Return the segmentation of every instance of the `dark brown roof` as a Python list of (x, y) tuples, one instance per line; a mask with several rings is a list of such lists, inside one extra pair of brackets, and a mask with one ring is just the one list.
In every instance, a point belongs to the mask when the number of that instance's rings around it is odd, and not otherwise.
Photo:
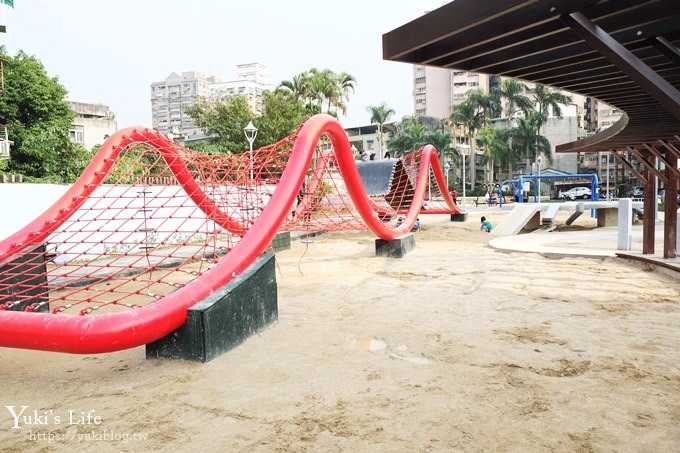
[(641, 1), (637, 0), (555, 0), (551, 1), (489, 0), (456, 0), (383, 35), (383, 57), (389, 60), (505, 76), (543, 84), (592, 97), (616, 107), (627, 113), (621, 121), (603, 133), (581, 141), (559, 146), (558, 151), (597, 151), (663, 140), (680, 146), (680, 0)]

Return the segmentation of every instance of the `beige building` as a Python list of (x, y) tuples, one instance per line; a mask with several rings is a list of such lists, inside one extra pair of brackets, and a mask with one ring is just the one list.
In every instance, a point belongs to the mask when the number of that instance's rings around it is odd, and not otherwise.
[(200, 97), (212, 102), (223, 101), (229, 97), (237, 95), (245, 97), (254, 114), (260, 114), (262, 110), (264, 92), (272, 88), (266, 82), (266, 69), (264, 65), (257, 63), (236, 65), (236, 80), (224, 81), (215, 76), (208, 76), (196, 71), (183, 72), (179, 75), (173, 71), (165, 80), (151, 83), (152, 128), (174, 138), (189, 139), (205, 136), (205, 131), (195, 126), (191, 117), (186, 114), (186, 108), (193, 106)]
[[(453, 107), (464, 101), (469, 90), (482, 89), (488, 92), (494, 87), (501, 84), (501, 78), (484, 74), (419, 65), (413, 65), (413, 92), (414, 112), (419, 115), (441, 118), (448, 118)], [(555, 146), (578, 139), (610, 126), (621, 118), (621, 112), (597, 101), (572, 93), (564, 93), (572, 97), (572, 102), (562, 108), (562, 118), (557, 118), (551, 114), (542, 132), (549, 140), (554, 151)], [(557, 155), (553, 153), (553, 167), (561, 171), (574, 173), (581, 169), (577, 163), (590, 162), (590, 156), (581, 157), (563, 154)], [(462, 137), (462, 132), (453, 130), (454, 135)], [(527, 83), (530, 88), (534, 85)]]
[(100, 145), (111, 135), (117, 131), (117, 123), (113, 114), (107, 105), (67, 101), (71, 108), (77, 114), (69, 131), (70, 137), (73, 142), (82, 146), (88, 151), (92, 151), (96, 145)]

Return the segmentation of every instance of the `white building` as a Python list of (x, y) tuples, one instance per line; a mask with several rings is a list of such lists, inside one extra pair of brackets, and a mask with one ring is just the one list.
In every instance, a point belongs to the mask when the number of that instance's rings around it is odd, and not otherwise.
[(69, 106), (77, 114), (69, 131), (70, 137), (73, 142), (82, 146), (88, 151), (92, 151), (96, 145), (100, 145), (111, 135), (117, 131), (117, 123), (115, 119), (115, 115), (110, 111), (108, 105), (68, 101)]
[(266, 83), (266, 67), (258, 63), (236, 65), (237, 80), (223, 81), (215, 76), (208, 76), (196, 71), (184, 72), (180, 75), (174, 72), (169, 75), (165, 80), (151, 83), (152, 128), (157, 130), (166, 135), (188, 139), (205, 136), (205, 131), (195, 126), (191, 117), (186, 114), (186, 108), (195, 104), (198, 99), (202, 97), (211, 102), (222, 102), (231, 96), (239, 95), (245, 98), (254, 114), (262, 114), (264, 92), (273, 88)]

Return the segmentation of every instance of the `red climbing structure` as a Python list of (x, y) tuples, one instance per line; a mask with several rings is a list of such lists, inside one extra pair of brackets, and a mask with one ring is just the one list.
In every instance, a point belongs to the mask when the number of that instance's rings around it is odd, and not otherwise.
[(187, 309), (244, 271), (269, 246), (278, 231), (302, 232), (369, 229), (379, 238), (390, 240), (408, 233), (419, 213), (461, 213), (449, 196), (435, 147), (426, 146), (396, 160), (356, 162), (341, 124), (326, 115), (316, 115), (304, 123), (299, 130), (279, 142), (253, 151), (228, 155), (206, 155), (187, 149), (149, 129), (127, 128), (108, 139), (81, 176), (54, 205), (22, 229), (0, 243), (0, 346), (77, 353), (100, 353), (135, 347), (161, 338), (181, 326), (187, 317)]

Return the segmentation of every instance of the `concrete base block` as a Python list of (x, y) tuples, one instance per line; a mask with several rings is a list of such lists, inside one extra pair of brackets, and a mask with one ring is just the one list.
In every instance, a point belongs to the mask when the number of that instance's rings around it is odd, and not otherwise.
[(274, 252), (277, 252), (285, 250), (289, 250), (291, 247), (291, 236), (290, 232), (278, 232), (275, 236), (270, 245)]
[(202, 301), (189, 309), (186, 323), (174, 332), (156, 341), (146, 345), (146, 359), (159, 358), (182, 359), (207, 362), (234, 348), (251, 336), (277, 320), (278, 316), (275, 260), (272, 254), (264, 253), (240, 275)]
[(455, 214), (451, 214), (450, 217), (450, 221), (455, 222), (463, 222), (467, 221), (468, 217), (468, 213), (466, 211), (465, 213)]
[(597, 209), (597, 226), (599, 227), (618, 226), (618, 208), (608, 208), (604, 209)]
[(375, 239), (376, 256), (385, 256), (389, 257), (400, 258), (407, 254), (410, 251), (415, 248), (415, 237), (413, 233), (410, 233), (406, 235), (390, 241), (388, 241), (381, 239)]
[(46, 262), (49, 258), (46, 254), (45, 244), (41, 244), (23, 252), (14, 259), (0, 266), (0, 305), (20, 300), (21, 302), (6, 309), (16, 311), (23, 311), (29, 306), (35, 304), (43, 304), (33, 311), (40, 312), (49, 312), (49, 294), (46, 276)]

